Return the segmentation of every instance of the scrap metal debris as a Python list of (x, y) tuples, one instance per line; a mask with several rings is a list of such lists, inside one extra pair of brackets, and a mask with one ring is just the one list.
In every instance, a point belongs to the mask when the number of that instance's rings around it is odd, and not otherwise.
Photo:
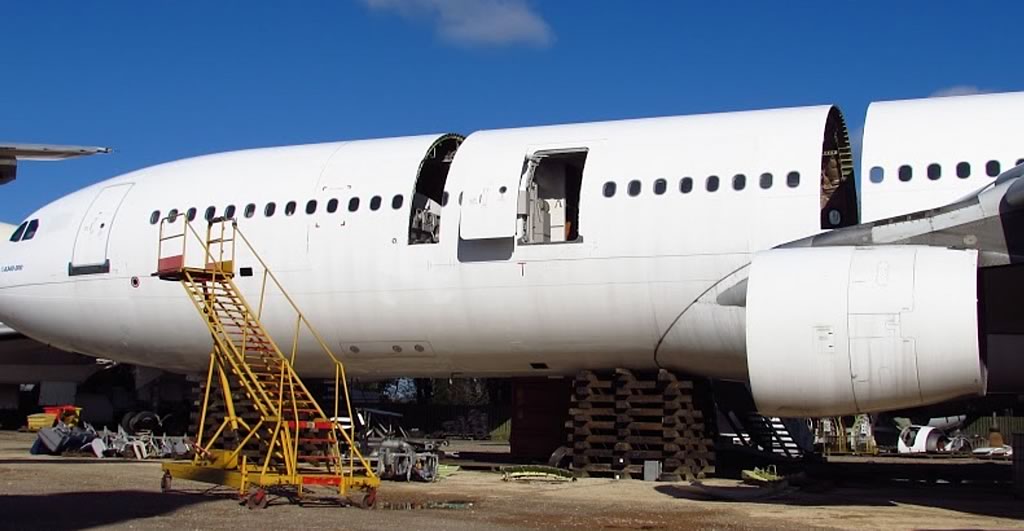
[(69, 426), (59, 421), (56, 426), (40, 430), (30, 452), (36, 454), (69, 455), (91, 455), (98, 458), (115, 457), (122, 457), (134, 459), (165, 458), (190, 458), (193, 452), (193, 443), (188, 437), (180, 436), (155, 435), (147, 432), (132, 435), (119, 426), (117, 432), (112, 432), (106, 428), (98, 431), (86, 422), (80, 426)]
[(576, 481), (576, 477), (570, 472), (563, 469), (541, 465), (520, 465), (516, 466), (510, 466), (501, 468), (502, 476), (502, 481), (526, 481), (557, 482)]
[[(356, 438), (362, 451), (378, 476), (382, 479), (431, 482), (439, 479), (439, 453), (441, 448), (449, 445), (447, 440), (412, 437), (399, 423), (403, 415), (393, 412), (368, 408), (360, 408), (355, 411)], [(345, 417), (337, 417), (333, 419), (343, 430), (352, 429), (352, 419)]]
[(785, 480), (784, 476), (779, 475), (774, 464), (764, 468), (756, 467), (751, 470), (742, 470), (741, 477), (744, 483), (755, 485), (766, 485), (781, 482)]

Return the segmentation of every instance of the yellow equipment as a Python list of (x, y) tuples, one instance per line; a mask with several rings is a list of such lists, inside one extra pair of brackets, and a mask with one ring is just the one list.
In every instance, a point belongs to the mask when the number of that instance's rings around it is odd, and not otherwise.
[(56, 416), (51, 413), (35, 413), (27, 416), (27, 427), (28, 431), (36, 432), (42, 429), (52, 427), (56, 421)]
[[(309, 322), (232, 219), (217, 218), (208, 222), (205, 239), (198, 234), (183, 214), (161, 219), (157, 278), (180, 282), (209, 329), (213, 342), (193, 461), (164, 463), (163, 490), (168, 490), (172, 477), (236, 487), (251, 508), (267, 506), (267, 489), (285, 490), (288, 496), (302, 498), (304, 487), (316, 485), (336, 488), (338, 496), (347, 496), (352, 489), (364, 492), (359, 504), (365, 507), (373, 506), (380, 481), (358, 449), (344, 366)], [(302, 332), (308, 333), (335, 365), (335, 386), (333, 415), (328, 417), (293, 369)], [(275, 290), (295, 314), (290, 354), (286, 356), (259, 321), (268, 297), (268, 290)], [(259, 303), (255, 312), (234, 283), (236, 241), (244, 246), (254, 265), (262, 269)]]

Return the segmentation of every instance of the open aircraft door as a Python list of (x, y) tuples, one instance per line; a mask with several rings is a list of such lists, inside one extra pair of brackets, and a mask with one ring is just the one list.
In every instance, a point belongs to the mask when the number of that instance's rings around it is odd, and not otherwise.
[[(516, 238), (523, 244), (575, 241), (582, 179), (587, 155), (597, 141), (564, 141), (525, 144), (514, 141), (504, 141), (495, 134), (479, 139), (471, 135), (460, 150), (452, 171), (467, 175), (461, 205), (460, 240), (491, 240)], [(548, 210), (552, 203), (565, 207), (571, 204), (568, 215), (564, 211), (556, 229), (564, 232), (552, 237)]]
[(527, 155), (522, 146), (504, 146), (499, 143), (491, 145), (482, 145), (467, 150), (464, 144), (452, 169), (472, 177), (465, 179), (465, 187), (462, 193), (461, 215), (459, 232), (461, 240), (479, 240), (513, 238), (516, 234), (518, 190)]
[(99, 193), (90, 206), (83, 219), (75, 240), (71, 262), (69, 264), (69, 275), (78, 275), (104, 273), (110, 272), (110, 264), (108, 254), (108, 241), (116, 213), (133, 183), (124, 183), (105, 187)]

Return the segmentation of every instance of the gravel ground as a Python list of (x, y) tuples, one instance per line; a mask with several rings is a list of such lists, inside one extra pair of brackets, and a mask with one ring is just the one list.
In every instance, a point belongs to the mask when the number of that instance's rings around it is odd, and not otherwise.
[(294, 528), (439, 530), (568, 528), (585, 529), (660, 529), (869, 528), (1024, 528), (1024, 502), (1012, 498), (1008, 492), (990, 487), (939, 485), (894, 485), (794, 488), (770, 492), (741, 486), (733, 480), (709, 480), (704, 488), (740, 501), (710, 501), (684, 482), (674, 484), (588, 479), (558, 484), (526, 484), (501, 481), (500, 474), (464, 471), (434, 484), (383, 483), (378, 510), (331, 506), (299, 507), (282, 499), (274, 501), (268, 509), (251, 511), (238, 503), (236, 495), (222, 490), (202, 494), (207, 485), (175, 480), (174, 493), (159, 492), (160, 463), (31, 456), (27, 452), (35, 435), (0, 431), (0, 529), (290, 529)]

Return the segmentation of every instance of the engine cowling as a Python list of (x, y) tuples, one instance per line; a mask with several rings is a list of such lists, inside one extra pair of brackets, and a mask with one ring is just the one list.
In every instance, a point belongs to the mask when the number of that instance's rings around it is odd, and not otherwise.
[(747, 358), (750, 384), (759, 412), (782, 416), (823, 416), (898, 409), (940, 402), (952, 398), (985, 393), (985, 370), (979, 354), (977, 300), (977, 252), (968, 250), (957, 250), (920, 246), (880, 246), (777, 249), (756, 254), (750, 273), (747, 296)]

